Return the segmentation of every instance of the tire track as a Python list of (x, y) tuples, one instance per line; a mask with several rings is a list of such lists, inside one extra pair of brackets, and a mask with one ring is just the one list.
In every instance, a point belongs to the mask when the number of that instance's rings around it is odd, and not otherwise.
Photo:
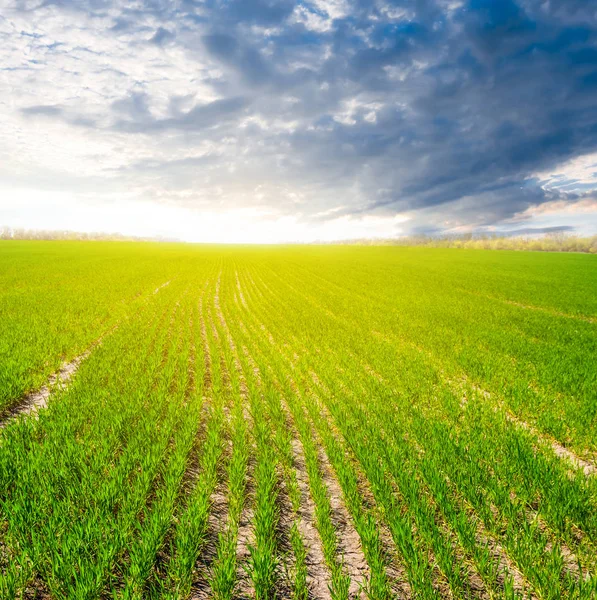
[(51, 396), (57, 391), (62, 391), (66, 389), (74, 378), (81, 365), (103, 341), (106, 337), (112, 334), (119, 326), (115, 325), (91, 344), (85, 351), (68, 362), (64, 362), (57, 372), (51, 374), (46, 384), (39, 389), (29, 393), (22, 397), (20, 401), (8, 408), (0, 416), (0, 429), (4, 428), (14, 419), (22, 415), (34, 415), (41, 410), (47, 408)]

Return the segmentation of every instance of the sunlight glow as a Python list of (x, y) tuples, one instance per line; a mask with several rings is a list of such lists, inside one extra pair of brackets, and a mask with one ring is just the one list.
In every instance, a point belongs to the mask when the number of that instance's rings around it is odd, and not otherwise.
[(385, 216), (333, 217), (318, 221), (308, 221), (296, 216), (278, 215), (269, 207), (240, 208), (220, 211), (192, 209), (170, 204), (136, 200), (135, 198), (103, 196), (101, 200), (96, 197), (66, 192), (21, 189), (17, 190), (0, 190), (0, 223), (16, 228), (117, 233), (139, 237), (159, 237), (190, 242), (217, 243), (259, 243), (270, 244), (292, 242), (326, 242), (367, 238), (392, 238), (402, 234), (401, 224), (410, 219), (403, 215)]

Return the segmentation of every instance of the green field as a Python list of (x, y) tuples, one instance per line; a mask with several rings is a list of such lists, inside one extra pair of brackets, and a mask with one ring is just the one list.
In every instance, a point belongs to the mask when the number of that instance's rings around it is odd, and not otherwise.
[[(0, 598), (138, 599), (235, 598), (597, 598), (597, 255), (390, 247), (219, 247), (159, 244), (0, 241), (0, 479)], [(32, 393), (54, 382), (46, 408), (33, 410)]]

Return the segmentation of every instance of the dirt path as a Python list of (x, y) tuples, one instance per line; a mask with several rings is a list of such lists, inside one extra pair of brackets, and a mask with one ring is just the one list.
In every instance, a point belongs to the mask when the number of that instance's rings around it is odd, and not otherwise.
[(63, 390), (67, 388), (69, 383), (75, 376), (81, 364), (90, 356), (94, 349), (100, 345), (105, 338), (116, 330), (118, 326), (116, 325), (91, 344), (83, 353), (77, 356), (69, 362), (64, 362), (58, 371), (51, 374), (46, 384), (39, 389), (31, 392), (22, 397), (16, 404), (6, 409), (4, 413), (0, 415), (0, 429), (4, 428), (14, 419), (21, 415), (34, 415), (40, 410), (47, 408), (50, 397), (57, 390)]
[(542, 433), (538, 430), (528, 423), (520, 419), (510, 412), (505, 409), (506, 419), (515, 425), (528, 431), (540, 441), (550, 446), (556, 456), (569, 462), (575, 468), (582, 471), (586, 476), (594, 476), (597, 472), (597, 466), (594, 462), (586, 460), (582, 458), (556, 440)]
[(524, 304), (519, 302), (487, 296), (500, 302), (528, 310), (543, 312), (552, 316), (583, 321), (592, 324), (597, 323), (597, 319), (582, 315), (574, 315), (551, 309), (546, 307), (542, 307)]
[(531, 433), (539, 442), (549, 446), (557, 457), (566, 461), (574, 468), (583, 472), (585, 476), (593, 476), (597, 474), (597, 466), (596, 462), (582, 458), (562, 444), (556, 439), (542, 432), (532, 425), (516, 416), (505, 404), (501, 399), (495, 397), (488, 391), (472, 383), (466, 374), (462, 374), (459, 379), (449, 378), (445, 373), (441, 373), (444, 380), (453, 392), (461, 397), (461, 407), (465, 407), (469, 400), (468, 391), (473, 392), (494, 403), (494, 411), (502, 412), (510, 423)]

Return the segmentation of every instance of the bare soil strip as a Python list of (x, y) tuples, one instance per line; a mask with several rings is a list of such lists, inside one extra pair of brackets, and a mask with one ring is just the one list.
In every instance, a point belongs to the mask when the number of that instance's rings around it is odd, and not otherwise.
[[(306, 580), (309, 591), (309, 597), (321, 600), (331, 600), (330, 586), (331, 582), (330, 574), (326, 564), (320, 536), (315, 526), (315, 506), (310, 493), (308, 477), (302, 445), (296, 436), (296, 432), (293, 427), (293, 435), (291, 444), (293, 456), (293, 464), (301, 497), (300, 505), (298, 513), (294, 518), (300, 535), (305, 546), (306, 554), (305, 564), (307, 571)], [(253, 372), (257, 382), (261, 387), (261, 374), (258, 366), (254, 361), (247, 348), (243, 346), (243, 352)], [(292, 420), (286, 401), (281, 396), (281, 403), (290, 428)]]
[[(542, 442), (551, 446), (552, 450), (559, 458), (567, 460), (575, 468), (583, 471), (586, 476), (592, 476), (597, 474), (597, 463), (592, 460), (585, 460), (553, 438), (541, 432), (528, 423), (518, 418), (506, 408), (502, 402), (498, 400), (498, 404), (494, 409), (503, 411), (510, 422), (523, 428), (530, 432)], [(456, 381), (448, 377), (440, 370), (444, 380), (454, 392), (461, 395), (461, 406), (465, 406), (468, 401), (466, 390), (467, 387), (479, 394), (488, 400), (492, 398), (490, 392), (472, 383), (468, 378), (466, 374), (462, 374), (460, 380)], [(390, 344), (394, 342), (389, 337), (377, 331), (372, 331), (371, 333), (385, 342)], [(434, 361), (433, 355), (423, 348), (412, 343), (408, 342), (411, 346), (427, 356)], [(571, 316), (569, 315), (559, 315), (562, 316)]]
[(556, 440), (542, 433), (528, 423), (520, 419), (506, 409), (503, 409), (508, 420), (512, 423), (530, 432), (541, 441), (550, 445), (553, 451), (559, 458), (567, 460), (574, 468), (581, 470), (587, 476), (594, 476), (597, 472), (597, 465), (591, 461), (583, 459), (569, 449), (564, 446)]
[(505, 550), (485, 528), (481, 522), (477, 519), (477, 543), (488, 548), (493, 560), (499, 565), (498, 582), (503, 588), (506, 576), (512, 580), (513, 588), (518, 595), (532, 600), (536, 600), (536, 596), (530, 592), (530, 586), (520, 571)]
[[(389, 530), (377, 514), (377, 521), (382, 549), (387, 560), (386, 573), (393, 592), (396, 598), (402, 598), (407, 599), (412, 597), (412, 591), (408, 579), (407, 572), (399, 558), (397, 550)], [(348, 458), (354, 469), (357, 477), (359, 493), (363, 499), (365, 506), (375, 514), (379, 512), (369, 481), (363, 472), (356, 457), (347, 453)], [(342, 444), (343, 437), (327, 407), (322, 403), (318, 397), (314, 396), (318, 404), (320, 410), (325, 416), (329, 424), (334, 437)], [(315, 373), (312, 371), (311, 375), (316, 385), (321, 385)], [(444, 591), (450, 592), (448, 586), (444, 584)]]
[(528, 305), (519, 302), (491, 297), (494, 299), (507, 304), (519, 307), (524, 309), (537, 311), (546, 313), (556, 317), (560, 317), (582, 321), (593, 324), (597, 323), (597, 319), (581, 315), (574, 315), (543, 307)]
[[(579, 560), (573, 551), (564, 543), (560, 541), (555, 541), (557, 547), (561, 555), (563, 564), (563, 570), (570, 574), (577, 581), (584, 575), (579, 567)], [(534, 510), (526, 509), (526, 516), (529, 523), (536, 522), (541, 532), (549, 536), (550, 532), (549, 527), (543, 518)], [(550, 540), (545, 547), (546, 554), (552, 552), (554, 548), (554, 543)]]
[[(378, 527), (382, 549), (388, 561), (386, 565), (386, 570), (391, 587), (395, 598), (406, 599), (412, 598), (412, 591), (408, 579), (408, 575), (404, 566), (401, 561), (400, 557), (388, 526), (378, 517)], [(352, 462), (357, 474), (360, 492), (369, 508), (377, 511), (375, 499), (369, 484), (369, 481), (359, 467), (354, 459)], [(341, 434), (334, 423), (330, 413), (326, 410), (329, 421), (338, 439), (341, 439)], [(342, 383), (342, 389), (346, 390), (345, 386)]]
[(343, 493), (336, 479), (330, 463), (324, 451), (320, 448), (319, 455), (319, 461), (321, 466), (322, 478), (329, 492), (330, 502), (332, 510), (332, 519), (338, 535), (339, 547), (345, 564), (346, 570), (351, 579), (350, 593), (351, 597), (365, 598), (364, 588), (370, 576), (370, 570), (364, 555), (359, 535), (353, 525), (348, 511), (343, 502)]
[(253, 454), (250, 456), (248, 469), (245, 500), (239, 523), (236, 554), (237, 564), (237, 582), (236, 595), (239, 599), (246, 600), (253, 597), (253, 586), (248, 569), (250, 561), (250, 546), (255, 546), (255, 540), (253, 524), (254, 516), (255, 493), (253, 484), (254, 460)]
[(277, 484), (276, 489), (277, 497), (276, 502), (279, 513), (279, 517), (275, 533), (279, 560), (278, 569), (278, 576), (275, 585), (275, 592), (277, 597), (282, 598), (292, 598), (294, 580), (293, 575), (296, 569), (296, 563), (295, 556), (292, 550), (291, 535), (292, 527), (295, 521), (291, 502), (282, 466), (278, 463), (277, 470)]
[[(582, 458), (555, 439), (541, 432), (530, 424), (514, 415), (501, 401), (495, 410), (502, 410), (507, 420), (517, 426), (528, 431), (540, 441), (551, 447), (555, 455), (562, 459), (567, 460), (575, 469), (582, 470), (586, 476), (591, 476), (597, 474), (597, 465), (593, 462)], [(488, 400), (491, 396), (489, 392), (470, 383), (465, 376), (462, 380), (468, 384), (472, 389)]]
[[(249, 460), (246, 482), (245, 499), (238, 526), (236, 557), (237, 561), (237, 584), (235, 594), (239, 599), (247, 599), (253, 597), (253, 588), (251, 578), (247, 569), (250, 561), (250, 547), (255, 545), (254, 527), (253, 529), (255, 495), (253, 484), (254, 458), (252, 451)], [(251, 418), (248, 408), (248, 387), (239, 357), (237, 348), (231, 334), (220, 305), (220, 289), (221, 273), (217, 277), (214, 299), (214, 307), (219, 321), (231, 351), (237, 373), (244, 417), (249, 422)], [(232, 393), (230, 374), (225, 364), (222, 362), (222, 373)], [(213, 322), (214, 334), (218, 335)]]
[[(592, 476), (597, 474), (597, 464), (591, 460), (583, 459), (574, 452), (567, 448), (554, 438), (543, 433), (528, 423), (514, 415), (504, 404), (501, 400), (497, 399), (497, 405), (493, 408), (497, 411), (502, 411), (509, 422), (528, 431), (541, 442), (552, 447), (554, 454), (560, 458), (568, 461), (575, 469), (582, 470), (585, 476)], [(463, 374), (458, 382), (442, 373), (444, 380), (454, 392), (461, 395), (461, 406), (464, 407), (468, 402), (467, 391), (467, 387), (487, 400), (492, 399), (496, 401), (495, 397), (488, 391), (476, 385), (469, 380), (466, 374)]]
[(58, 371), (50, 375), (47, 383), (38, 390), (33, 391), (27, 394), (18, 402), (4, 411), (4, 414), (0, 415), (0, 429), (4, 428), (7, 424), (20, 415), (34, 415), (40, 410), (47, 408), (50, 397), (55, 390), (62, 390), (67, 388), (69, 383), (74, 377), (83, 361), (88, 358), (96, 347), (100, 345), (105, 337), (117, 329), (116, 325), (91, 344), (83, 353), (79, 355), (69, 362), (64, 362)]
[(203, 384), (204, 388), (204, 401), (206, 398), (205, 394), (210, 390), (212, 385), (211, 372), (211, 358), (207, 334), (207, 330), (203, 313), (203, 295), (199, 301), (200, 326), (200, 330), (202, 342), (204, 359), (204, 372), (203, 376), (204, 380)]
[(321, 600), (331, 600), (330, 587), (331, 583), (330, 574), (326, 566), (320, 537), (315, 525), (315, 506), (310, 494), (308, 478), (302, 446), (297, 438), (293, 438), (292, 443), (293, 456), (298, 485), (301, 495), (301, 500), (297, 522), (298, 529), (306, 548), (307, 585), (314, 598)]
[[(227, 488), (224, 465), (228, 465), (232, 452), (232, 445), (229, 439), (225, 445), (224, 454), (220, 460), (220, 465), (218, 469), (218, 481), (210, 499), (210, 506), (205, 543), (197, 560), (193, 577), (192, 600), (206, 600), (211, 597), (211, 590), (209, 584), (209, 573), (217, 552), (217, 548), (220, 535), (224, 533), (229, 511), (227, 492)], [(199, 299), (200, 333), (203, 348), (204, 366), (203, 409), (206, 411), (213, 408), (212, 358), (209, 345), (203, 299), (206, 288)], [(226, 414), (225, 432), (230, 432), (230, 423), (229, 414)], [(196, 477), (199, 473), (198, 463), (194, 471)], [(211, 326), (214, 326), (210, 319)]]
[[(574, 453), (556, 441), (551, 441), (551, 446), (556, 455), (561, 458), (565, 458), (574, 465), (578, 469), (580, 469), (588, 476), (597, 474), (597, 465), (589, 461), (583, 459), (579, 457)], [(529, 426), (525, 424), (523, 426)]]
[(462, 289), (461, 291), (465, 293), (483, 298), (529, 310), (541, 312), (548, 314), (555, 317), (559, 317), (583, 321), (592, 324), (597, 323), (597, 318), (584, 315), (576, 315), (560, 311), (547, 307), (536, 306), (502, 298), (472, 290)]
[[(192, 600), (207, 600), (213, 596), (209, 584), (209, 573), (217, 552), (217, 546), (220, 534), (224, 534), (228, 511), (227, 486), (223, 472), (219, 472), (218, 477), (218, 483), (210, 498), (211, 507), (209, 512), (207, 530), (205, 536), (205, 541), (196, 565), (193, 578), (192, 595)], [(227, 463), (231, 454), (231, 448), (229, 443), (222, 464)]]
[[(351, 581), (349, 592), (352, 598), (364, 598), (364, 588), (370, 573), (362, 548), (359, 535), (353, 525), (348, 511), (343, 502), (343, 493), (335, 477), (333, 470), (323, 449), (319, 447), (318, 458), (323, 482), (327, 488), (330, 501), (331, 513), (331, 518), (337, 534), (338, 546), (340, 558)], [(315, 517), (315, 509), (312, 499), (309, 505), (310, 509), (308, 515), (308, 523), (313, 524)], [(302, 466), (304, 470), (302, 474), (303, 481), (306, 485), (306, 469), (303, 458)], [(324, 556), (322, 551), (318, 560)], [(297, 384), (292, 381), (293, 388)], [(326, 594), (321, 598), (327, 598)], [(320, 562), (321, 567), (325, 564)], [(318, 576), (314, 573), (313, 578)], [(316, 533), (314, 535), (320, 540)]]
[(244, 308), (247, 308), (247, 303), (243, 293), (238, 274), (239, 273), (235, 271), (236, 283), (240, 299), (241, 302)]
[(162, 284), (155, 289), (153, 293), (154, 295), (156, 294), (162, 289), (167, 286), (172, 282), (170, 280)]
[[(362, 549), (360, 538), (352, 522), (348, 511), (343, 502), (343, 493), (336, 479), (332, 468), (324, 451), (320, 448), (319, 457), (322, 479), (328, 490), (332, 512), (332, 520), (337, 532), (339, 548), (347, 573), (352, 581), (349, 591), (352, 598), (365, 598), (364, 588), (369, 577), (370, 571)], [(277, 344), (272, 334), (261, 323), (261, 329), (272, 346), (277, 347)], [(295, 394), (299, 397), (301, 396), (295, 381), (289, 373), (288, 380)], [(313, 519), (314, 512), (310, 515)]]

